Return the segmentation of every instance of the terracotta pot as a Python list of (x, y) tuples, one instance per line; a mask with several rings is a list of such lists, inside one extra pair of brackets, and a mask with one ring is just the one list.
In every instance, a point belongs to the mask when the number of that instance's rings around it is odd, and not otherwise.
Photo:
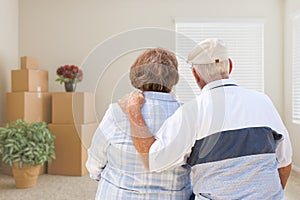
[(13, 176), (15, 180), (16, 188), (28, 188), (33, 187), (37, 184), (36, 183), (40, 169), (42, 165), (30, 166), (29, 168), (27, 164), (23, 164), (23, 167), (20, 169), (19, 170), (18, 163), (14, 163), (13, 166), (12, 170), (13, 172)]

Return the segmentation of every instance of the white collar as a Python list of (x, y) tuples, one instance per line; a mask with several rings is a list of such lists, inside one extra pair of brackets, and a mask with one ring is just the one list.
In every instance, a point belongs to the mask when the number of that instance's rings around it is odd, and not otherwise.
[(228, 78), (229, 79), (222, 79), (210, 82), (207, 84), (202, 88), (202, 92), (204, 92), (212, 89), (218, 87), (225, 85), (231, 84), (236, 85), (238, 85), (237, 82), (232, 79)]

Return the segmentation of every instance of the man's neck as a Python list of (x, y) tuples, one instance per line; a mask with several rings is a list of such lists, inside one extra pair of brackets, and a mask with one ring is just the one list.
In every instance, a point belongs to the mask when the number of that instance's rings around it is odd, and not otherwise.
[(200, 83), (198, 85), (202, 90), (207, 84), (218, 80), (227, 79), (229, 78), (229, 75), (227, 74), (221, 74), (221, 76), (213, 77), (208, 81), (207, 82), (205, 81), (200, 81)]

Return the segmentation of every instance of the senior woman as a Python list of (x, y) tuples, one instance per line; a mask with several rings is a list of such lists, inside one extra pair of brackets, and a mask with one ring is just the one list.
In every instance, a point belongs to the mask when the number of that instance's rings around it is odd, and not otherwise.
[[(188, 166), (182, 166), (167, 170), (160, 173), (151, 173), (146, 170), (141, 161), (132, 141), (130, 131), (130, 125), (127, 117), (122, 111), (117, 103), (113, 103), (109, 107), (99, 126), (94, 135), (91, 146), (88, 151), (88, 159), (86, 165), (92, 179), (99, 181), (96, 195), (96, 199), (101, 200), (185, 200), (189, 199), (192, 193), (189, 176), (190, 170)], [(178, 71), (178, 63), (174, 54), (164, 49), (157, 48), (147, 50), (139, 56), (130, 69), (130, 77), (132, 85), (136, 88), (142, 91), (145, 97), (145, 102), (142, 108), (143, 115), (148, 126), (152, 133), (156, 132), (167, 118), (173, 114), (180, 105), (170, 93), (173, 86), (177, 83), (179, 78)]]

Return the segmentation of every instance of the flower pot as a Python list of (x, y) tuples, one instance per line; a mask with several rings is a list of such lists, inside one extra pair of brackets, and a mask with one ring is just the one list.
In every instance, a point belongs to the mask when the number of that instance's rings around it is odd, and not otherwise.
[(75, 92), (76, 86), (76, 82), (66, 82), (64, 83), (65, 89), (65, 91), (68, 92)]
[(34, 187), (36, 184), (39, 172), (42, 165), (30, 166), (31, 167), (27, 166), (29, 165), (23, 164), (23, 167), (20, 169), (19, 170), (18, 163), (14, 163), (13, 165), (12, 172), (13, 170), (13, 175), (15, 182), (16, 188), (27, 188)]

